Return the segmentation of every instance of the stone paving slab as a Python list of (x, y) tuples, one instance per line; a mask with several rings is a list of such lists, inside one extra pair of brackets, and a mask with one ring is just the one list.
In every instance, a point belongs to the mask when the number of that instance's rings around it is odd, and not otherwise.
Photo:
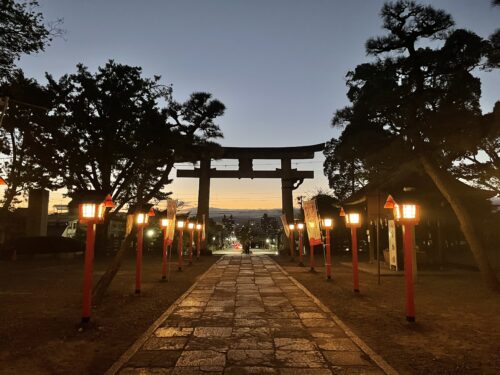
[(162, 317), (107, 373), (124, 375), (141, 374), (270, 374), (284, 375), (303, 374), (317, 375), (338, 374), (396, 374), (394, 370), (352, 333), (323, 305), (275, 262), (267, 256), (224, 256), (186, 293), (170, 307)]

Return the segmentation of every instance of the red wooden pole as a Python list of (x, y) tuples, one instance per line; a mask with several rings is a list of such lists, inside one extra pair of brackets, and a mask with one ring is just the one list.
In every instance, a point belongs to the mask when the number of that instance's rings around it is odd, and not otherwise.
[(354, 292), (359, 292), (359, 284), (358, 263), (358, 253), (357, 236), (356, 227), (351, 227), (352, 247), (352, 258), (353, 280), (353, 288)]
[(289, 238), (290, 242), (290, 251), (291, 259), (293, 262), (294, 258), (294, 231), (290, 230), (290, 234)]
[(136, 276), (135, 289), (135, 293), (138, 294), (141, 292), (141, 283), (142, 261), (143, 239), (143, 227), (142, 225), (137, 227), (137, 235), (136, 258)]
[(193, 255), (193, 242), (194, 230), (191, 230), (190, 233), (190, 242), (189, 247), (190, 251), (189, 258), (189, 265), (192, 265)]
[(201, 240), (201, 230), (198, 230), (197, 235), (197, 258), (198, 260), (200, 256)]
[(415, 322), (415, 308), (414, 297), (413, 274), (413, 267), (412, 263), (413, 257), (413, 231), (412, 224), (404, 224), (403, 231), (404, 229), (404, 265), (406, 288), (406, 317), (407, 321), (411, 322)]
[(314, 251), (314, 246), (312, 241), (310, 241), (310, 270), (313, 271), (314, 271), (315, 266)]
[(178, 245), (178, 270), (181, 271), (182, 271), (183, 263), (182, 247), (183, 237), (183, 230), (181, 229), (179, 230)]
[(167, 228), (165, 228), (164, 231), (163, 247), (162, 262), (162, 280), (166, 280), (167, 276), (167, 250), (168, 246), (167, 235)]
[(326, 229), (326, 265), (325, 263), (326, 269), (326, 275), (327, 279), (331, 279), (331, 255), (330, 236), (330, 229)]
[(300, 230), (299, 233), (299, 264), (300, 266), (304, 266), (303, 261), (303, 241), (302, 230)]
[(91, 311), (91, 297), (92, 283), (93, 263), (94, 253), (95, 231), (95, 223), (87, 223), (86, 243), (86, 247), (84, 263), (84, 270), (83, 293), (83, 301), (82, 316), (81, 323), (87, 323), (90, 321)]

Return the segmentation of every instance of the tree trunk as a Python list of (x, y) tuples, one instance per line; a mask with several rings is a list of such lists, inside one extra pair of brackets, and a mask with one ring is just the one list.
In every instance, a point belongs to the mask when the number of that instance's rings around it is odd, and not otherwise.
[(438, 167), (428, 158), (424, 156), (419, 157), (425, 171), (433, 181), (450, 205), (454, 212), (460, 224), (461, 230), (465, 238), (468, 243), (475, 260), (483, 278), (489, 288), (496, 291), (500, 291), (500, 285), (495, 273), (488, 260), (484, 246), (478, 233), (471, 216), (461, 199), (456, 193), (454, 188), (457, 184), (453, 177), (449, 175)]
[(135, 234), (135, 230), (133, 230), (127, 234), (119, 249), (111, 263), (108, 267), (105, 272), (98, 281), (93, 289), (93, 293), (92, 297), (93, 303), (98, 304), (101, 302), (109, 286), (114, 278), (116, 274), (119, 270), (124, 256)]

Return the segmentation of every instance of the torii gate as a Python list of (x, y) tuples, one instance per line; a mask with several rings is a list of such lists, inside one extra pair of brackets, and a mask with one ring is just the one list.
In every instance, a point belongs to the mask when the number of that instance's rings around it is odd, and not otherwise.
[[(313, 159), (315, 153), (324, 150), (324, 143), (314, 145), (294, 147), (223, 147), (217, 154), (217, 159), (234, 159), (239, 161), (239, 170), (219, 170), (211, 167), (211, 157), (206, 157), (200, 160), (200, 167), (193, 170), (177, 170), (177, 178), (198, 178), (199, 182), (197, 218), (200, 222), (204, 217), (208, 221), (209, 213), (210, 183), (210, 178), (280, 178), (282, 189), (282, 210), (289, 222), (293, 221), (293, 190), (297, 189), (305, 179), (314, 179), (314, 171), (305, 171), (292, 169), (292, 159)], [(253, 170), (253, 159), (274, 159), (281, 160), (281, 167), (274, 170)], [(202, 249), (206, 251), (206, 242), (202, 244)]]

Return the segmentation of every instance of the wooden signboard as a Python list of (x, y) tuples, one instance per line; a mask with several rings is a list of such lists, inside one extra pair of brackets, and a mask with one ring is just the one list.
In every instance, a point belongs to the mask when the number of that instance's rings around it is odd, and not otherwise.
[(287, 219), (285, 214), (283, 214), (280, 216), (283, 227), (286, 237), (289, 237), (290, 235), (289, 227), (287, 221)]

